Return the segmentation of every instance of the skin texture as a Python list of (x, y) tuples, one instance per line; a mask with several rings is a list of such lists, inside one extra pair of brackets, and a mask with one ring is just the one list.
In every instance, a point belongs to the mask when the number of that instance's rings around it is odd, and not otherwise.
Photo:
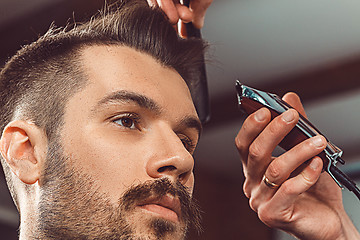
[[(194, 120), (198, 120), (188, 89), (184, 81), (174, 70), (162, 67), (150, 57), (125, 47), (114, 47), (96, 46), (84, 50), (83, 56), (85, 71), (89, 80), (88, 86), (69, 100), (64, 118), (65, 124), (62, 136), (64, 144), (64, 151), (85, 162), (78, 162), (79, 166), (93, 177), (106, 176), (99, 184), (102, 191), (110, 193), (123, 192), (125, 188), (135, 183), (166, 176), (174, 180), (179, 179), (183, 185), (192, 189), (194, 182), (193, 170), (194, 164), (192, 155), (184, 145), (181, 139), (187, 136), (196, 144), (198, 140), (198, 132), (196, 128), (191, 128), (182, 124), (186, 116)], [(118, 91), (127, 91), (143, 95), (151, 99), (158, 105), (159, 109), (152, 110), (141, 107), (132, 101), (108, 101), (99, 106), (100, 101)], [(128, 113), (136, 113), (140, 124), (134, 124), (127, 128), (123, 127), (124, 123), (120, 121), (114, 122), (120, 117), (128, 117)], [(176, 169), (166, 168), (161, 172), (157, 171), (161, 167), (175, 165)], [(115, 203), (119, 197), (119, 194), (113, 194), (112, 199)], [(106, 157), (110, 161), (106, 164), (98, 160)], [(114, 187), (115, 182), (122, 182)], [(119, 171), (121, 171), (121, 178), (119, 181)], [(79, 111), (80, 105), (83, 110)]]
[(199, 224), (198, 210), (191, 199), (194, 183), (194, 161), (192, 155), (198, 140), (201, 128), (189, 91), (185, 82), (175, 70), (163, 66), (151, 57), (127, 47), (114, 45), (110, 46), (99, 45), (83, 48), (81, 58), (83, 73), (88, 80), (87, 85), (69, 99), (65, 107), (64, 122), (57, 138), (48, 142), (43, 131), (30, 122), (22, 121), (12, 121), (5, 129), (0, 144), (2, 153), (11, 167), (17, 180), (18, 192), (23, 195), (19, 204), (21, 215), (21, 239), (82, 239), (99, 239), (183, 239), (188, 226)]
[[(343, 209), (341, 190), (326, 172), (322, 173), (322, 160), (315, 156), (325, 148), (327, 142), (321, 135), (305, 141), (278, 157), (272, 157), (272, 152), (278, 144), (295, 125), (299, 118), (297, 111), (290, 110), (271, 121), (270, 112), (264, 107), (248, 117), (244, 123), (235, 140), (238, 149), (242, 159), (244, 174), (246, 178), (243, 189), (245, 194), (249, 199), (250, 206), (264, 223), (271, 227), (279, 228), (292, 234), (301, 239), (360, 239), (359, 235)], [(289, 92), (283, 99), (305, 116), (306, 116), (298, 95)], [(262, 180), (264, 173), (269, 181), (281, 186), (274, 189), (268, 187)]]
[[(80, 168), (96, 182), (99, 192), (107, 194), (110, 200), (110, 204), (116, 204), (121, 196), (130, 186), (159, 178), (166, 177), (174, 182), (178, 181), (192, 192), (194, 181), (193, 171), (194, 163), (192, 156), (192, 148), (187, 149), (183, 142), (190, 141), (197, 144), (199, 131), (186, 121), (198, 121), (196, 113), (186, 84), (176, 71), (163, 67), (152, 58), (126, 47), (115, 47), (95, 46), (84, 50), (83, 57), (85, 72), (90, 83), (69, 101), (66, 108), (64, 128), (62, 132), (62, 140), (64, 147), (64, 151), (77, 160), (74, 164), (74, 168)], [(174, 212), (154, 204), (147, 204), (145, 208), (134, 210), (132, 224), (138, 226), (136, 231), (140, 234), (144, 233), (143, 225), (150, 217), (162, 215), (167, 217), (171, 221), (178, 221), (177, 217)], [(147, 106), (142, 106), (137, 102), (123, 97), (115, 99), (115, 92), (117, 97), (122, 94), (142, 95), (151, 100), (153, 105)], [(175, 238), (182, 236), (182, 232), (177, 232)], [(109, 101), (109, 95), (114, 98)], [(184, 224), (179, 221), (178, 225)]]
[[(112, 204), (109, 196), (99, 191), (95, 180), (85, 173), (73, 167), (73, 162), (78, 160), (65, 155), (62, 151), (62, 147), (55, 140), (51, 145), (49, 153), (48, 166), (46, 170), (48, 179), (42, 187), (42, 194), (39, 206), (39, 221), (30, 239), (117, 239), (121, 240), (128, 239), (183, 239), (189, 224), (196, 224), (198, 212), (186, 188), (179, 183), (174, 184), (167, 178), (162, 178), (145, 182), (128, 188), (116, 204)], [(167, 204), (171, 204), (171, 199), (178, 199), (181, 207), (177, 210), (180, 214), (178, 219), (172, 212), (163, 209), (162, 217), (154, 216), (150, 217), (143, 213), (140, 219), (136, 216), (140, 208), (152, 210), (143, 203), (164, 203), (166, 198)], [(157, 210), (161, 210), (161, 206), (157, 206)], [(181, 225), (177, 220), (182, 221)]]

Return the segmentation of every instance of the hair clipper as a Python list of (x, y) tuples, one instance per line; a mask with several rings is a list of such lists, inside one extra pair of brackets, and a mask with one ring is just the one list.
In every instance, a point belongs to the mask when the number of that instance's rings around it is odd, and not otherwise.
[[(262, 91), (252, 88), (242, 84), (237, 80), (236, 83), (236, 87), (238, 98), (238, 103), (241, 109), (247, 114), (251, 114), (261, 108), (265, 107), (270, 110), (272, 119), (278, 116), (292, 107), (275, 94)], [(355, 193), (360, 200), (360, 191), (356, 186), (354, 182), (350, 180), (347, 176), (336, 167), (337, 162), (343, 164), (346, 162), (341, 158), (343, 151), (327, 139), (327, 145), (323, 152), (318, 155), (323, 161), (323, 168), (334, 180), (341, 188), (343, 185)], [(304, 117), (299, 113), (300, 118), (298, 122), (288, 135), (282, 140), (279, 146), (285, 150), (289, 150), (296, 145), (307, 139), (317, 135), (321, 135), (325, 137), (319, 130)]]

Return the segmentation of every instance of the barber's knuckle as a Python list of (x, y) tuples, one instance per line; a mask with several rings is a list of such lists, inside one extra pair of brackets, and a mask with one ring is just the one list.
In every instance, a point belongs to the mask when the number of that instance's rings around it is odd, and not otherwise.
[(316, 181), (316, 180), (317, 179), (310, 174), (305, 173), (307, 172), (302, 172), (301, 174), (303, 181), (303, 185), (304, 183), (305, 187), (309, 187), (313, 185)]
[(261, 158), (263, 154), (262, 151), (262, 148), (259, 143), (255, 142), (254, 142), (250, 145), (249, 150), (249, 158), (253, 159), (254, 160), (262, 159)]
[(252, 196), (249, 200), (249, 205), (252, 210), (256, 212), (258, 212), (258, 210), (259, 204), (257, 199), (253, 197)]
[(246, 197), (249, 198), (251, 197), (251, 191), (252, 189), (249, 183), (249, 181), (245, 180), (244, 184), (243, 185), (243, 191)]
[(261, 208), (259, 208), (258, 215), (259, 219), (265, 224), (269, 226), (274, 226), (277, 221), (277, 216), (271, 211), (267, 208), (263, 207)]
[(272, 136), (275, 135), (279, 134), (279, 131), (284, 127), (284, 123), (283, 125), (282, 123), (279, 119), (275, 119), (272, 123), (268, 125), (268, 130), (269, 132)]
[(258, 212), (258, 216), (261, 221), (268, 226), (274, 228), (278, 228), (282, 226), (287, 224), (289, 222), (287, 219), (287, 211), (284, 216), (280, 211), (275, 211), (270, 207), (266, 205), (265, 205), (261, 207), (260, 207)]
[(244, 146), (243, 142), (239, 136), (238, 135), (235, 139), (235, 144), (236, 146), (239, 151), (243, 151), (244, 147)]
[(291, 182), (287, 181), (285, 181), (281, 186), (282, 191), (284, 194), (285, 195), (293, 195), (294, 193), (294, 189), (295, 191), (294, 187)]
[(246, 198), (250, 199), (251, 196), (250, 192), (249, 192), (244, 189), (243, 191)]
[(266, 174), (267, 177), (273, 179), (271, 180), (275, 180), (279, 178), (281, 173), (282, 167), (282, 166), (280, 162), (275, 160), (276, 161), (272, 161), (269, 165)]

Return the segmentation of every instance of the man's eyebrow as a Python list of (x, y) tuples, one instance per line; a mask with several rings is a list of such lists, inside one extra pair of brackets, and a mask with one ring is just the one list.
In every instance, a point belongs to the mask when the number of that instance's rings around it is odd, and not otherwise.
[(189, 116), (187, 116), (181, 120), (180, 125), (181, 126), (183, 126), (187, 128), (194, 128), (198, 132), (198, 136), (200, 137), (202, 130), (202, 125), (200, 121), (197, 117)]
[(94, 112), (100, 107), (103, 105), (120, 102), (124, 103), (125, 102), (132, 102), (136, 104), (142, 108), (149, 110), (153, 112), (157, 115), (161, 115), (161, 107), (153, 100), (144, 95), (135, 92), (124, 90), (119, 90), (121, 91), (114, 92), (100, 100), (92, 110), (92, 112)]
[[(92, 110), (92, 112), (96, 112), (97, 109), (104, 105), (113, 103), (122, 102), (132, 102), (145, 109), (149, 110), (157, 115), (160, 115), (163, 109), (153, 100), (144, 95), (134, 92), (126, 90), (121, 90), (116, 92), (112, 93), (100, 100)], [(200, 121), (197, 117), (193, 116), (185, 116), (180, 122), (180, 126), (188, 128), (193, 128), (197, 130), (199, 137), (202, 131), (202, 125)]]

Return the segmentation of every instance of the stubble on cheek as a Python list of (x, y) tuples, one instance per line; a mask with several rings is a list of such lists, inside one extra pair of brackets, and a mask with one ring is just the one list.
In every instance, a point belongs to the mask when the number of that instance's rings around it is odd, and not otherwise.
[[(72, 164), (77, 160), (63, 154), (61, 145), (55, 142), (50, 150), (47, 161), (48, 165), (45, 171), (42, 193), (39, 210), (38, 223), (34, 228), (36, 232), (34, 239), (77, 239), (81, 238), (92, 239), (137, 239), (184, 239), (188, 226), (192, 226), (199, 231), (200, 227), (200, 211), (190, 194), (190, 190), (178, 183), (174, 184), (167, 178), (148, 181), (129, 188), (115, 204), (110, 200), (110, 196), (101, 192), (94, 179), (84, 173)], [(181, 204), (181, 216), (178, 222), (172, 222), (160, 217), (145, 213), (138, 207), (141, 202), (149, 198), (158, 199), (166, 195), (171, 195), (179, 199)]]

